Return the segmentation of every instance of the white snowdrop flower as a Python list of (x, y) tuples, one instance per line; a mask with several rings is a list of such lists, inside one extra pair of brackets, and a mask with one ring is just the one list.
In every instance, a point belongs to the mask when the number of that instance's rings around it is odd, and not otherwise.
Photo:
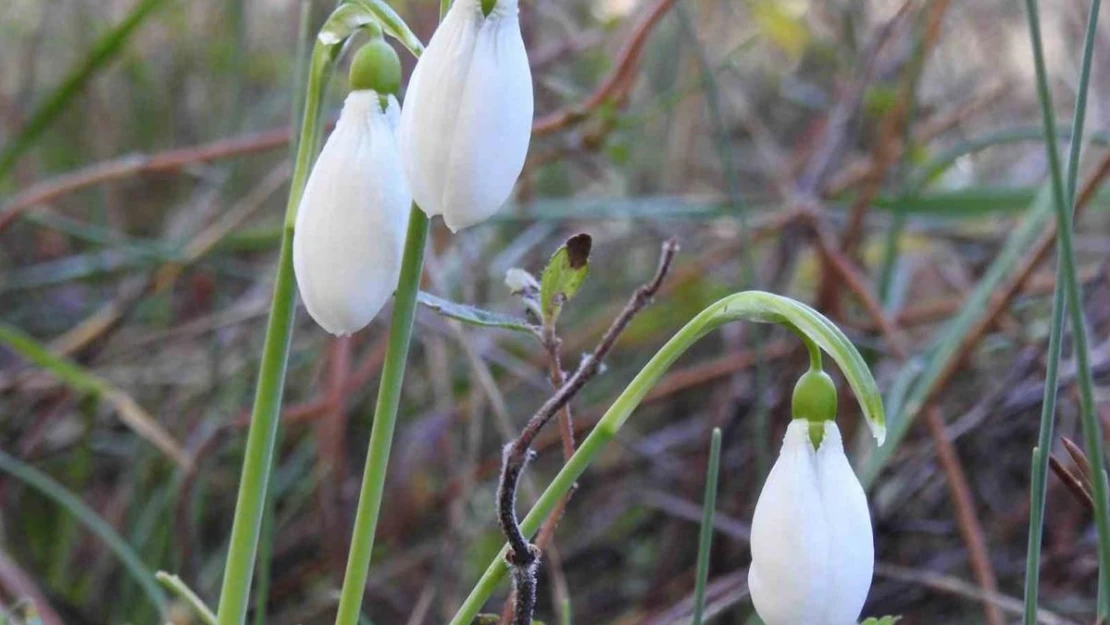
[(349, 93), (335, 128), (329, 137), (307, 181), (296, 217), (293, 245), (293, 263), (300, 294), (310, 315), (322, 328), (335, 335), (348, 335), (366, 326), (380, 310), (398, 285), (411, 198), (400, 159), (395, 133), (400, 111), (396, 98), (388, 95), (384, 111), (382, 95), (366, 88)]
[(795, 418), (788, 427), (779, 457), (769, 475), (757, 502), (751, 532), (752, 563), (749, 572), (749, 586), (755, 608), (766, 625), (855, 625), (871, 585), (874, 564), (873, 534), (865, 494), (844, 453), (841, 437), (835, 422), (826, 420), (813, 425), (824, 430), (819, 446), (815, 450), (810, 435), (810, 421)]
[(407, 88), (400, 126), (400, 140), (405, 167), (416, 203), (429, 216), (441, 215), (452, 232), (474, 225), (492, 216), (507, 200), (524, 164), (531, 134), (533, 99), (531, 73), (519, 26), (517, 0), (498, 0), (486, 16), (480, 0), (455, 0), (417, 64)]

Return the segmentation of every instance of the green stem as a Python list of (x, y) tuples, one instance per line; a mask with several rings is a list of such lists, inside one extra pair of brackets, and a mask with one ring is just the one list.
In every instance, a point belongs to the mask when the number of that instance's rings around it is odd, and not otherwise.
[[(649, 361), (618, 397), (575, 453), (565, 464), (520, 524), (521, 533), (528, 537), (536, 533), (545, 519), (626, 421), (642, 400), (677, 359), (701, 338), (714, 329), (730, 321), (741, 320), (782, 324), (813, 341), (833, 357), (856, 394), (868, 423), (880, 442), (885, 436), (885, 425), (879, 392), (862, 358), (844, 335), (830, 321), (809, 307), (780, 296), (750, 290), (727, 297), (709, 306), (678, 331)], [(504, 560), (508, 550), (506, 545), (493, 560), (452, 619), (449, 625), (470, 625), (509, 570)]]
[[(1108, 592), (1110, 565), (1110, 503), (1103, 456), (1101, 427), (1094, 403), (1093, 385), (1081, 287), (1078, 280), (1073, 240), (1073, 217), (1078, 164), (1094, 40), (1100, 0), (1094, 0), (1091, 5), (1072, 134), (1072, 148), (1069, 161), (1068, 180), (1066, 186), (1057, 149), (1056, 128), (1045, 65), (1037, 4), (1036, 0), (1025, 0), (1035, 67), (1038, 96), (1040, 101), (1057, 221), (1058, 257), (1057, 294), (1063, 282), (1063, 297), (1054, 297), (1053, 325), (1052, 332), (1062, 334), (1062, 318), (1066, 308), (1071, 326), (1079, 387), (1082, 429), (1091, 464), (1100, 575), (1100, 596)], [(1057, 381), (1052, 370), (1046, 380), (1046, 403), (1042, 419), (1040, 435), (1049, 437), (1047, 441), (1040, 442), (1034, 457), (1034, 495), (1040, 499), (1032, 502), (1030, 540), (1027, 567), (1025, 623), (1029, 623), (1036, 613), (1040, 536), (1043, 524), (1044, 486), (1037, 483), (1041, 469), (1050, 454), (1052, 408), (1047, 403), (1055, 392)], [(1050, 369), (1053, 356), (1050, 336)]]
[(217, 625), (241, 625), (245, 618), (264, 508), (270, 468), (272, 463), (294, 314), (294, 284), (292, 272), (292, 240), (290, 228), (283, 235), (277, 275), (248, 438), (217, 616)]
[(710, 457), (708, 462), (704, 497), (702, 522), (700, 530), (698, 557), (697, 561), (692, 625), (701, 625), (703, 621), (703, 616), (713, 533), (713, 526), (718, 485), (719, 465), (722, 434), (720, 428), (714, 428), (711, 439)]
[(215, 616), (199, 596), (179, 577), (159, 570), (155, 575), (156, 580), (175, 593), (179, 598), (190, 606), (204, 625), (215, 625)]
[(390, 332), (374, 415), (373, 423), (348, 559), (336, 621), (336, 625), (357, 625), (370, 564), (392, 442), (411, 337), (428, 228), (428, 219), (414, 203), (411, 211), (399, 284), (395, 295)]
[(326, 49), (315, 46), (313, 58), (283, 231), (270, 313), (268, 321), (235, 512), (217, 615), (217, 625), (243, 625), (249, 601), (249, 594), (267, 498), (266, 494), (274, 453), (295, 311), (295, 292), (292, 259), (292, 246), (294, 217), (315, 155), (319, 137), (319, 108), (330, 62)]
[(796, 332), (797, 336), (801, 339), (807, 350), (810, 362), (810, 371), (822, 371), (823, 369), (821, 352), (817, 344), (810, 340), (802, 332)]
[[(267, 618), (267, 608), (271, 582), (271, 570), (275, 532), (275, 519), (276, 495), (271, 489), (266, 494), (255, 570), (258, 576), (254, 590), (255, 601), (254, 625), (264, 625)], [(292, 107), (289, 124), (294, 125), (302, 116), (306, 98), (305, 93), (309, 78), (312, 55), (307, 52), (312, 49), (310, 33), (311, 4), (309, 0), (301, 0), (299, 15), (295, 55), (296, 63), (292, 88)], [(290, 158), (296, 160), (301, 146), (295, 139), (290, 145)], [(280, 430), (274, 440), (274, 447), (278, 448), (281, 444)], [(272, 474), (276, 468), (275, 458), (269, 470)], [(316, 132), (320, 133), (320, 124), (316, 123)]]

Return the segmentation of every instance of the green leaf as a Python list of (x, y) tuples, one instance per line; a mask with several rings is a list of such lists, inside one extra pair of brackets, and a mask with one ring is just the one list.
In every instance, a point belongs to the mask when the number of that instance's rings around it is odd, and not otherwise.
[(536, 335), (538, 328), (522, 319), (447, 300), (420, 290), (417, 299), (420, 304), (427, 307), (444, 316), (458, 320), (471, 325), (500, 328)]
[(574, 296), (588, 274), (588, 260), (592, 243), (590, 235), (584, 233), (573, 236), (553, 254), (541, 277), (540, 300), (545, 322), (552, 323), (557, 318), (563, 304)]
[(861, 622), (860, 625), (893, 625), (901, 620), (902, 616), (885, 616), (877, 618), (875, 617), (870, 617)]

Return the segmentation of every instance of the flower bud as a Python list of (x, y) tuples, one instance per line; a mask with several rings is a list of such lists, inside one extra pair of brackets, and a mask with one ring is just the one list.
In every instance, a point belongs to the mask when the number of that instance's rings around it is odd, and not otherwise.
[(855, 623), (866, 599), (871, 582), (874, 564), (873, 536), (866, 497), (844, 454), (842, 440), (835, 421), (824, 421), (820, 445), (815, 450), (809, 434), (809, 421), (794, 418), (788, 427), (779, 457), (768, 477), (756, 505), (751, 532), (752, 563), (749, 572), (749, 589), (757, 612), (766, 625), (851, 625)]
[(300, 294), (311, 317), (328, 332), (338, 335), (350, 334), (366, 326), (380, 310), (398, 284), (411, 196), (400, 162), (395, 134), (399, 106), (393, 96), (387, 96), (384, 111), (381, 96), (373, 90), (358, 90), (348, 96), (335, 128), (326, 143), (305, 186), (296, 218), (293, 242), (293, 263)]
[(455, 232), (491, 217), (508, 198), (523, 167), (531, 135), (533, 98), (530, 69), (519, 26), (517, 0), (497, 0), (487, 15), (480, 0), (455, 0), (417, 64), (408, 86), (401, 118), (400, 139), (405, 168), (417, 204), (430, 216), (443, 215), (446, 225)]

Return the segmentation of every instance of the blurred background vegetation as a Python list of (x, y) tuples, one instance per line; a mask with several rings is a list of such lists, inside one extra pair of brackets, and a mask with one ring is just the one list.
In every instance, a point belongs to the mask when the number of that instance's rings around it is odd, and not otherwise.
[[(1037, 430), (1054, 271), (1051, 214), (1028, 38), (1020, 3), (999, 0), (523, 0), (520, 13), (535, 77), (537, 127), (516, 199), (492, 221), (452, 237), (436, 220), (422, 288), (442, 297), (518, 315), (503, 278), (512, 266), (537, 272), (568, 235), (587, 231), (595, 240), (590, 277), (560, 320), (565, 362), (571, 367), (654, 269), (661, 240), (674, 236), (683, 247), (657, 299), (628, 327), (601, 374), (573, 404), (580, 438), (659, 345), (696, 312), (725, 293), (757, 287), (807, 300), (838, 322), (868, 355), (886, 398), (892, 439), (877, 451), (859, 426), (858, 407), (844, 387), (840, 422), (871, 497), (879, 563), (865, 615), (902, 614), (907, 624), (1014, 623), (1020, 614), (1029, 505), (1029, 461)], [(219, 590), (289, 175), (289, 129), (302, 47), (334, 4), (323, 0), (5, 0), (0, 17), (0, 599), (7, 620), (53, 624), (149, 623), (160, 619), (152, 571), (176, 572), (213, 606)], [(807, 363), (803, 346), (784, 333), (752, 327), (728, 327), (677, 364), (602, 458), (582, 479), (542, 568), (539, 619), (552, 622), (665, 624), (688, 620), (709, 432), (721, 426), (725, 441), (708, 601), (717, 623), (747, 623), (747, 522), (789, 416), (789, 390)], [(494, 520), (493, 495), (501, 449), (550, 392), (543, 352), (533, 339), (503, 331), (463, 327), (425, 310), (418, 321), (365, 613), (372, 623), (436, 623), (449, 618), (503, 540)], [(386, 336), (385, 315), (351, 339), (333, 340), (300, 311), (294, 340), (256, 619), (277, 625), (329, 623), (334, 614)], [(1049, 488), (1040, 619), (1049, 624), (1092, 623), (1098, 565), (1082, 455), (1057, 443)], [(1103, 28), (1094, 69), (1077, 241), (1098, 382), (1110, 372), (1107, 201), (1098, 191), (1109, 169), (1104, 105), (1110, 95), (1110, 32)], [(1042, 7), (1050, 74), (1061, 121), (1072, 109), (1087, 2), (1060, 0)], [(1064, 362), (1058, 435), (1079, 440), (1073, 366)], [(555, 427), (542, 436), (531, 482), (538, 488), (562, 463)], [(406, 0), (393, 5), (426, 41), (435, 27), (437, 2)], [(342, 71), (332, 82), (327, 109), (333, 119), (347, 86)], [(175, 622), (196, 620), (179, 606), (169, 606)]]

